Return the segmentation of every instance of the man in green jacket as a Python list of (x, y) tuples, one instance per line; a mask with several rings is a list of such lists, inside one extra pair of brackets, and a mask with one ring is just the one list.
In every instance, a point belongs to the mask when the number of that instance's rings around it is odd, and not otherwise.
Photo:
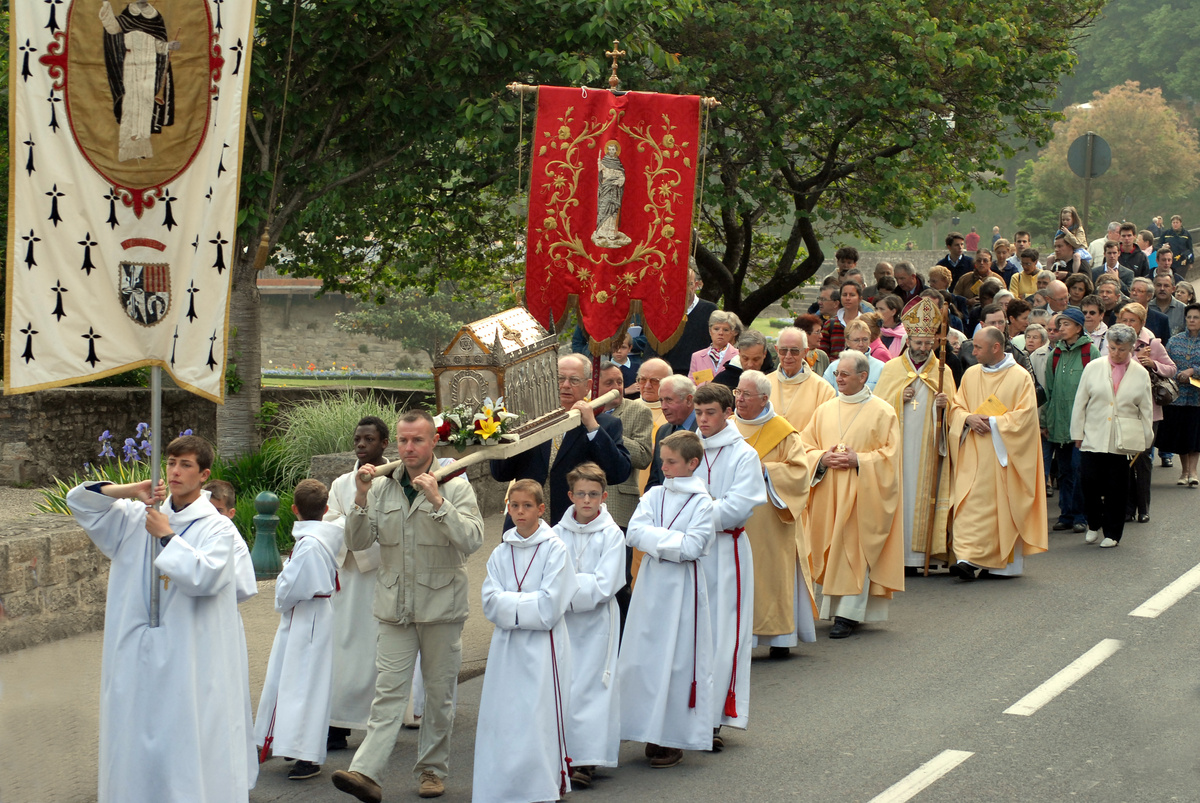
[(1085, 367), (1091, 360), (1100, 356), (1098, 350), (1084, 330), (1084, 316), (1078, 308), (1070, 307), (1054, 317), (1060, 336), (1057, 344), (1051, 352), (1045, 373), (1045, 389), (1047, 397), (1044, 419), (1048, 439), (1057, 458), (1060, 516), (1052, 529), (1056, 531), (1072, 530), (1081, 534), (1087, 529), (1082, 490), (1079, 485), (1080, 469), (1080, 453), (1072, 441), (1070, 428), (1075, 396)]

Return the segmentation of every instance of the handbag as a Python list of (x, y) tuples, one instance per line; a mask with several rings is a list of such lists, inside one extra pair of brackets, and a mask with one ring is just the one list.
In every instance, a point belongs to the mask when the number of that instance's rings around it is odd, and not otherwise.
[(1130, 456), (1138, 455), (1145, 451), (1150, 445), (1146, 440), (1143, 421), (1141, 417), (1134, 418), (1117, 416), (1115, 420), (1115, 448), (1118, 453)]
[(1172, 377), (1163, 377), (1155, 371), (1149, 371), (1152, 389), (1152, 396), (1154, 403), (1160, 406), (1166, 406), (1171, 404), (1178, 398), (1180, 391), (1177, 381)]

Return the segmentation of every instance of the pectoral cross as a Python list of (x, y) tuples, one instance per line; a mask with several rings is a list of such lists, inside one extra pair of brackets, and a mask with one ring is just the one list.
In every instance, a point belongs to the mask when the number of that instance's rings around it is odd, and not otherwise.
[(163, 582), (164, 591), (169, 588), (169, 576), (165, 575), (159, 575), (159, 580), (160, 578)]

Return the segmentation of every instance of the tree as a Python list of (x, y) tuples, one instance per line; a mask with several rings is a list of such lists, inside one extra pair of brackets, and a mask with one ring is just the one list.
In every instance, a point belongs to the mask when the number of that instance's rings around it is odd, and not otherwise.
[(1016, 195), (1020, 223), (1036, 234), (1052, 236), (1060, 208), (1072, 204), (1082, 211), (1083, 181), (1068, 168), (1066, 157), (1070, 143), (1091, 130), (1105, 139), (1112, 149), (1112, 165), (1106, 173), (1092, 182), (1089, 237), (1102, 235), (1102, 220), (1147, 220), (1161, 209), (1162, 201), (1183, 198), (1200, 184), (1200, 151), (1195, 130), (1181, 121), (1179, 114), (1167, 105), (1159, 88), (1144, 90), (1132, 80), (1103, 93), (1097, 92), (1089, 105), (1068, 107), (1064, 120), (1055, 125), (1053, 142), (1019, 172), (1017, 181), (1027, 186)]
[[(653, 45), (651, 33), (691, 6), (691, 0), (469, 0), (453, 4), (399, 2), (395, 0), (331, 0), (298, 4), (259, 0), (239, 218), (239, 246), (233, 268), (230, 347), (244, 383), (242, 391), (228, 396), (217, 422), (221, 453), (249, 452), (256, 444), (255, 414), (259, 405), (259, 313), (254, 262), (264, 232), (272, 249), (281, 244), (295, 256), (281, 268), (324, 278), (327, 289), (371, 295), (381, 302), (397, 285), (414, 284), (431, 288), (447, 278), (494, 267), (512, 247), (519, 224), (503, 212), (517, 174), (514, 163), (519, 105), (503, 91), (507, 82), (538, 77), (576, 83), (597, 78), (605, 65), (597, 57), (614, 38), (634, 56), (668, 67), (672, 57)], [(283, 99), (288, 76), (293, 14), (298, 12), (285, 114)], [(372, 260), (356, 261), (346, 255), (368, 248), (377, 249)]]
[(967, 4), (945, 0), (884, 0), (868, 3), (857, 0), (744, 0), (713, 3), (661, 37), (664, 47), (680, 53), (680, 67), (655, 85), (716, 96), (722, 103), (712, 117), (697, 261), (705, 280), (704, 295), (749, 320), (812, 277), (824, 259), (821, 237), (847, 233), (872, 236), (881, 222), (897, 228), (919, 223), (941, 204), (966, 208), (972, 187), (1006, 188), (995, 172), (999, 159), (1013, 155), (1007, 142), (1027, 138), (1042, 144), (1049, 138), (1056, 82), (1076, 63), (1070, 39), (1098, 13), (1101, 0), (1062, 0), (1043, 5), (1014, 0), (983, 0)]
[(338, 313), (335, 318), (335, 328), (399, 342), (410, 350), (424, 350), (432, 360), (462, 325), (500, 311), (499, 299), (482, 297), (470, 302), (457, 301), (449, 288), (440, 288), (432, 294), (410, 289), (382, 305), (369, 302), (350, 312)]

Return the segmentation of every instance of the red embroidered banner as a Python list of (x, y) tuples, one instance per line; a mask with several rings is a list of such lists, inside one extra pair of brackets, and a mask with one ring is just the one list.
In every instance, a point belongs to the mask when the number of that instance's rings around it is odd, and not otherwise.
[(541, 323), (562, 325), (569, 309), (577, 307), (595, 353), (609, 353), (614, 336), (622, 332), (634, 313), (642, 312), (646, 339), (657, 349), (670, 348), (682, 332), (685, 310), (687, 268), (695, 187), (700, 117), (700, 97), (632, 92), (617, 96), (610, 91), (540, 86), (534, 143), (527, 238), (526, 305)]

